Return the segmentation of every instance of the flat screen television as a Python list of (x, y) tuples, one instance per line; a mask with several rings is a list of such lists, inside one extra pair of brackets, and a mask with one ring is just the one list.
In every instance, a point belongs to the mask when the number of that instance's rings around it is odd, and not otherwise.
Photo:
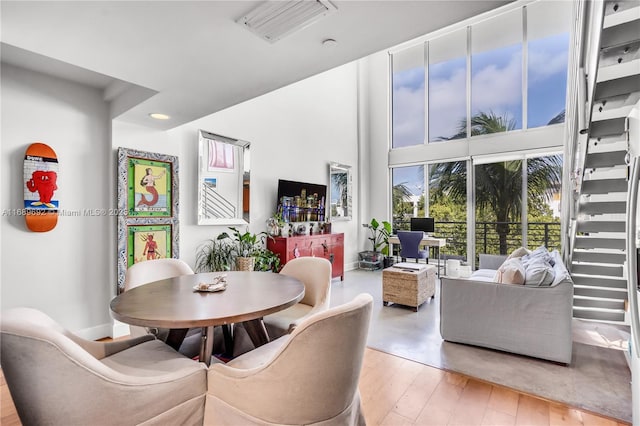
[(434, 218), (424, 218), (414, 217), (410, 219), (410, 231), (421, 231), (427, 233), (433, 233), (435, 227)]
[(324, 221), (327, 190), (326, 185), (287, 180), (279, 179), (278, 184), (278, 199), (277, 197), (278, 210), (282, 215), (285, 222), (297, 222)]

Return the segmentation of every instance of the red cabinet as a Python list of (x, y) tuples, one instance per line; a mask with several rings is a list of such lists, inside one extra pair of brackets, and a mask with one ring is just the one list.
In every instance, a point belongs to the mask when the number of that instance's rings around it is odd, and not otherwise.
[(282, 265), (292, 259), (297, 257), (308, 256), (323, 257), (328, 259), (332, 264), (332, 278), (340, 277), (342, 281), (344, 278), (344, 233), (333, 233), (331, 234), (322, 234), (288, 237), (279, 237), (267, 238), (267, 248), (273, 252), (278, 254)]

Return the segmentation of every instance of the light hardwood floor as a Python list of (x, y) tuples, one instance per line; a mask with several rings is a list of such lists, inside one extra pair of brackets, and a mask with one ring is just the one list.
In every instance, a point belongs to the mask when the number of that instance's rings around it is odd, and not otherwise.
[[(556, 403), (536, 398), (501, 387), (482, 382), (456, 373), (451, 373), (371, 349), (366, 349), (360, 384), (360, 389), (364, 413), (368, 425), (408, 426), (413, 425), (460, 425), (464, 426), (479, 425), (524, 425), (528, 426), (547, 425), (620, 426), (627, 424), (621, 423)], [(0, 370), (0, 426), (21, 426), (3, 375)]]

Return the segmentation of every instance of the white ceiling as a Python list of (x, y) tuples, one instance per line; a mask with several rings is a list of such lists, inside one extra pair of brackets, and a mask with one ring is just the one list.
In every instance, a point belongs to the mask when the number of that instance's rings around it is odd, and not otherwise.
[[(2, 61), (59, 76), (113, 92), (137, 86), (145, 87), (143, 100), (120, 115), (119, 119), (160, 129), (173, 128), (321, 72), (355, 60), (503, 5), (511, 1), (447, 0), (400, 1), (333, 0), (336, 12), (273, 44), (266, 42), (234, 22), (261, 2), (251, 1), (3, 1), (1, 7)], [(161, 112), (171, 116), (171, 120), (159, 121), (147, 117), (150, 112)], [(322, 40), (334, 38), (338, 43), (332, 47), (322, 46)]]

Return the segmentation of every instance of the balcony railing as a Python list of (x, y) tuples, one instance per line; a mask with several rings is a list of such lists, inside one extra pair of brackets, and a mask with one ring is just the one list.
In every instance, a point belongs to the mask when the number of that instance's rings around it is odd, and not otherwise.
[[(476, 222), (475, 230), (476, 266), (479, 253), (494, 254), (500, 254), (500, 236), (497, 231), (498, 225), (508, 230), (503, 241), (507, 254), (523, 245), (522, 240), (522, 224), (518, 222)], [(436, 221), (434, 236), (447, 239), (447, 245), (442, 250), (443, 258), (455, 258), (464, 259), (467, 255), (467, 223), (460, 221)], [(560, 249), (561, 243), (561, 222), (529, 222), (527, 230), (527, 246), (532, 249), (543, 245), (549, 249)], [(393, 230), (409, 230), (409, 221), (394, 221)]]

